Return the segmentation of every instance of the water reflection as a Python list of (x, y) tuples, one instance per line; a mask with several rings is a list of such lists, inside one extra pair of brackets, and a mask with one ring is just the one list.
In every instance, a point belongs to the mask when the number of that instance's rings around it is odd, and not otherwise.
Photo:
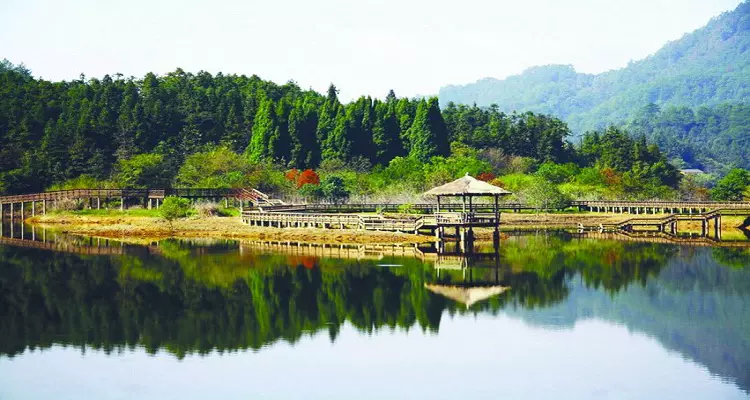
[(28, 349), (44, 349), (58, 343), (113, 352), (142, 345), (149, 353), (164, 351), (181, 358), (190, 353), (206, 354), (212, 351), (258, 350), (281, 339), (293, 343), (313, 332), (325, 332), (334, 343), (345, 322), (369, 334), (383, 328), (439, 333), (442, 318), (454, 315), (507, 315), (540, 327), (567, 328), (585, 319), (609, 321), (655, 337), (663, 346), (707, 367), (711, 372), (737, 383), (744, 391), (750, 389), (750, 252), (747, 248), (702, 247), (601, 238), (591, 239), (568, 233), (515, 233), (500, 243), (473, 243), (463, 254), (453, 246), (320, 246), (291, 243), (240, 243), (222, 240), (162, 241), (144, 247), (37, 231), (16, 227), (12, 238), (5, 238), (0, 253), (0, 355), (18, 356)]

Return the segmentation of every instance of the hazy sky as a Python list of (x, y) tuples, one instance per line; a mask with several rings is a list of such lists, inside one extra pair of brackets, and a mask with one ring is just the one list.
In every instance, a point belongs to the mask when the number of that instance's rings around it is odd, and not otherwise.
[(149, 71), (162, 74), (180, 67), (193, 73), (200, 70), (261, 76), (280, 83), (293, 79), (301, 86), (323, 91), (331, 81), (339, 87), (343, 100), (365, 94), (381, 97), (392, 87), (400, 97), (436, 93), (442, 85), (471, 82), (484, 77), (505, 77), (535, 65), (555, 63), (573, 64), (579, 71), (594, 73), (617, 68), (656, 52), (664, 43), (702, 26), (712, 17), (737, 6), (741, 0), (451, 0), (298, 0), (231, 1), (153, 0), (78, 0), (74, 1), (0, 0), (0, 58), (27, 65), (35, 75), (54, 80), (77, 78), (80, 73), (100, 77), (107, 73), (140, 76)]

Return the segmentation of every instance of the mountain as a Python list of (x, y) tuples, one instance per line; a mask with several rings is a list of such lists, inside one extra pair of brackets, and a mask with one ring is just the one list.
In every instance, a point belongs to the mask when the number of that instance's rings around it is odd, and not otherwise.
[(532, 67), (520, 74), (502, 80), (487, 78), (465, 85), (454, 85), (441, 88), (438, 94), (442, 105), (446, 105), (450, 102), (488, 106), (496, 103), (503, 112), (532, 111), (552, 114), (565, 120), (576, 133), (626, 121), (632, 118), (638, 110), (651, 103), (661, 106), (686, 106), (690, 107), (715, 106), (724, 103), (750, 102), (750, 1), (745, 1), (734, 10), (713, 18), (707, 25), (668, 44), (654, 54), (640, 61), (630, 63), (627, 67), (598, 74), (581, 74), (569, 65), (552, 65)]

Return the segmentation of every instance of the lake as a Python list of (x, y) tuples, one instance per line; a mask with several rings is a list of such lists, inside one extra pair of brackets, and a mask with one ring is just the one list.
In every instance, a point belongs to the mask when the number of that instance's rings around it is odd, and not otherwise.
[(717, 247), (699, 243), (657, 243), (655, 239), (553, 232), (514, 232), (498, 244), (474, 243), (467, 254), (459, 254), (454, 243), (437, 246), (319, 246), (291, 243), (242, 243), (224, 240), (167, 240), (139, 245), (65, 235), (16, 225), (4, 227), (0, 244), (0, 399), (146, 399), (265, 398), (274, 399), (493, 398), (744, 399), (750, 397), (750, 247)]

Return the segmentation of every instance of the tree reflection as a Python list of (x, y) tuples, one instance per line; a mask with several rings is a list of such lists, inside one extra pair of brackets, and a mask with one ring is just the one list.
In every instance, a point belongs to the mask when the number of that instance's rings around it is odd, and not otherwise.
[[(745, 249), (695, 249), (662, 244), (576, 239), (563, 235), (515, 235), (501, 245), (495, 258), (481, 255), (495, 250), (478, 243), (468, 259), (428, 261), (407, 257), (387, 257), (382, 260), (321, 258), (304, 254), (285, 255), (239, 250), (234, 242), (166, 241), (150, 247), (130, 247), (117, 256), (92, 256), (0, 245), (0, 354), (12, 356), (29, 349), (43, 349), (57, 343), (114, 352), (141, 346), (151, 353), (166, 351), (181, 358), (187, 354), (258, 349), (281, 340), (294, 343), (304, 336), (324, 332), (334, 341), (345, 322), (368, 334), (382, 328), (438, 332), (443, 314), (508, 313), (533, 323), (572, 325), (578, 318), (594, 316), (624, 324), (658, 338), (662, 344), (706, 365), (712, 372), (734, 378), (743, 388), (750, 387), (750, 332), (747, 300), (750, 296), (750, 276)], [(509, 287), (507, 291), (466, 305), (427, 290), (425, 285), (450, 285), (461, 288), (486, 285)]]

